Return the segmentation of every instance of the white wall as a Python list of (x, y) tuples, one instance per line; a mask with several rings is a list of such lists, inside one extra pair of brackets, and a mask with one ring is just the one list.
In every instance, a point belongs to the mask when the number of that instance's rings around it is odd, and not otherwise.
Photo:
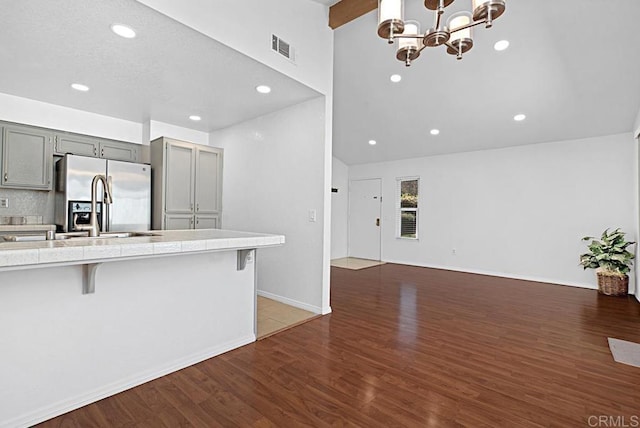
[[(636, 184), (637, 180), (634, 141), (631, 133), (611, 136), (423, 158), (402, 161), (349, 166), (349, 179), (383, 177), (383, 205), (382, 258), (387, 261), (493, 274), (595, 288), (596, 280), (594, 271), (582, 271), (577, 259), (587, 248), (579, 238), (586, 235), (599, 235), (606, 227), (621, 227), (633, 241), (637, 238), (638, 223), (635, 217)], [(419, 241), (395, 239), (395, 194), (396, 178), (404, 176), (420, 176), (419, 217)]]
[(118, 140), (136, 143), (142, 143), (142, 124), (125, 120), (79, 110), (11, 95), (0, 93), (0, 120), (21, 123), (48, 128)]
[(332, 182), (331, 187), (339, 189), (337, 193), (332, 193), (331, 204), (331, 259), (343, 258), (348, 256), (348, 178), (348, 166), (337, 158), (333, 157), (332, 162)]
[[(324, 200), (325, 105), (324, 96), (316, 99), (210, 134), (211, 145), (225, 148), (223, 187), (223, 228), (281, 234), (286, 236), (286, 245), (258, 253), (258, 288), (261, 294), (316, 312), (330, 312), (329, 301), (323, 298)], [(316, 210), (317, 222), (309, 222), (309, 210)]]
[[(254, 0), (187, 0), (183, 1), (167, 0), (137, 0), (140, 2), (202, 33), (301, 82), (326, 95), (332, 93), (333, 32), (328, 26), (328, 7), (308, 0), (280, 0), (276, 1)], [(296, 49), (296, 65), (271, 50), (271, 37), (273, 33), (288, 42)]]

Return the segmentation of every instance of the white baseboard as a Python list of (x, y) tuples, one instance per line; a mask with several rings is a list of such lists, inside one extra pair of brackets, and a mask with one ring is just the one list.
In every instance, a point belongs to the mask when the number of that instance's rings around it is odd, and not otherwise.
[(428, 264), (410, 264), (405, 262), (389, 260), (385, 260), (385, 262), (390, 263), (422, 267), (438, 269), (483, 275), (514, 279), (560, 285), (589, 289), (597, 289), (596, 285), (591, 286), (583, 283), (578, 283), (546, 278), (524, 275), (520, 275), (500, 272), (496, 272), (476, 269), (469, 269), (457, 267)]
[[(523, 275), (512, 274), (474, 269), (466, 269), (458, 267), (446, 266), (427, 264), (417, 264), (388, 260), (384, 260), (385, 262), (390, 263), (412, 266), (424, 267), (429, 268), (468, 273), (506, 278), (544, 283), (554, 285), (570, 286), (573, 287), (586, 289), (597, 290), (598, 288), (597, 284), (592, 285), (552, 279)], [(640, 304), (640, 293), (636, 293), (635, 296)]]
[[(257, 291), (258, 296), (260, 296), (274, 300), (282, 303), (302, 309), (317, 314), (325, 314), (323, 308), (305, 303), (285, 297), (261, 290)], [(331, 308), (329, 306), (329, 312), (325, 312), (327, 313), (331, 312)]]
[(210, 348), (134, 376), (120, 380), (96, 389), (39, 409), (8, 421), (0, 421), (0, 428), (6, 428), (29, 427), (68, 412), (132, 388), (190, 366), (237, 348), (256, 341), (256, 335), (251, 335)]

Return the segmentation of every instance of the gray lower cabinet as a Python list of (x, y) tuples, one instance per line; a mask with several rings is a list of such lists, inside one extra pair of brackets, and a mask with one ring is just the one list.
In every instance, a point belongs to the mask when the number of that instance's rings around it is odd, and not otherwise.
[[(150, 143), (153, 184), (152, 211), (152, 229), (221, 228), (220, 220), (222, 211), (222, 175), (223, 153), (222, 149), (162, 137)], [(186, 221), (187, 215), (189, 219), (188, 228)]]
[(214, 229), (219, 228), (219, 219), (217, 215), (212, 216), (200, 215), (195, 215), (195, 229)]
[(167, 214), (164, 219), (165, 229), (169, 230), (194, 229), (194, 217), (189, 214)]
[(215, 229), (219, 228), (218, 216), (197, 215), (195, 216), (188, 214), (166, 214), (164, 219), (165, 229), (168, 230), (194, 229)]
[(53, 133), (48, 130), (26, 126), (14, 125), (3, 125), (2, 130), (2, 165), (0, 186), (4, 187), (41, 190), (51, 190), (52, 186), (53, 160)]

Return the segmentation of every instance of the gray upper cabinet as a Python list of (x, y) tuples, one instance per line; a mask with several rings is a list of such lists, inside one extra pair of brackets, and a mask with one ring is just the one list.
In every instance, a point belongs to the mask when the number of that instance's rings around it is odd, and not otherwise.
[(115, 141), (80, 135), (67, 133), (55, 133), (55, 139), (54, 150), (57, 155), (71, 154), (131, 162), (138, 162), (139, 144)]
[(99, 140), (93, 138), (70, 134), (56, 134), (55, 139), (54, 150), (56, 154), (71, 154), (84, 156), (97, 157), (99, 153)]
[(165, 211), (168, 213), (192, 213), (194, 208), (194, 157), (195, 149), (193, 145), (176, 142), (166, 144), (166, 156)]
[[(53, 178), (53, 155), (73, 154), (82, 156), (95, 157), (131, 162), (138, 162), (143, 156), (148, 160), (148, 150), (143, 150), (139, 144), (110, 140), (38, 127), (7, 122), (0, 122), (0, 187), (42, 190), (51, 190)], [(195, 168), (195, 161), (192, 161), (192, 169)]]
[(221, 214), (223, 150), (162, 137), (151, 142), (151, 156), (153, 192), (152, 228), (163, 229), (186, 228), (188, 219), (188, 228), (219, 228)]
[(100, 157), (108, 159), (125, 161), (130, 162), (136, 162), (138, 159), (138, 145), (136, 144), (113, 141), (100, 141)]
[(220, 208), (219, 206), (221, 189), (219, 179), (219, 172), (222, 168), (221, 159), (221, 153), (219, 149), (201, 146), (196, 149), (196, 177), (195, 190), (196, 214), (215, 214), (219, 212)]
[(3, 126), (2, 138), (2, 166), (0, 186), (5, 187), (44, 190), (51, 190), (52, 186), (53, 148), (53, 133), (47, 130), (33, 127), (7, 124)]

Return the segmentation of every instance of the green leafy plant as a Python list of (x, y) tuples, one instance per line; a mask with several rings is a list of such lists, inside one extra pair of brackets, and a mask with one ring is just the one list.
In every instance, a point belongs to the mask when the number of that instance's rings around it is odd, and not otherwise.
[(627, 247), (635, 243), (630, 241), (625, 241), (625, 233), (618, 228), (611, 232), (607, 228), (603, 233), (600, 240), (588, 236), (581, 239), (584, 241), (592, 240), (588, 246), (589, 252), (580, 256), (580, 264), (585, 268), (600, 269), (604, 274), (624, 276), (629, 272), (634, 258), (634, 254), (628, 251)]

